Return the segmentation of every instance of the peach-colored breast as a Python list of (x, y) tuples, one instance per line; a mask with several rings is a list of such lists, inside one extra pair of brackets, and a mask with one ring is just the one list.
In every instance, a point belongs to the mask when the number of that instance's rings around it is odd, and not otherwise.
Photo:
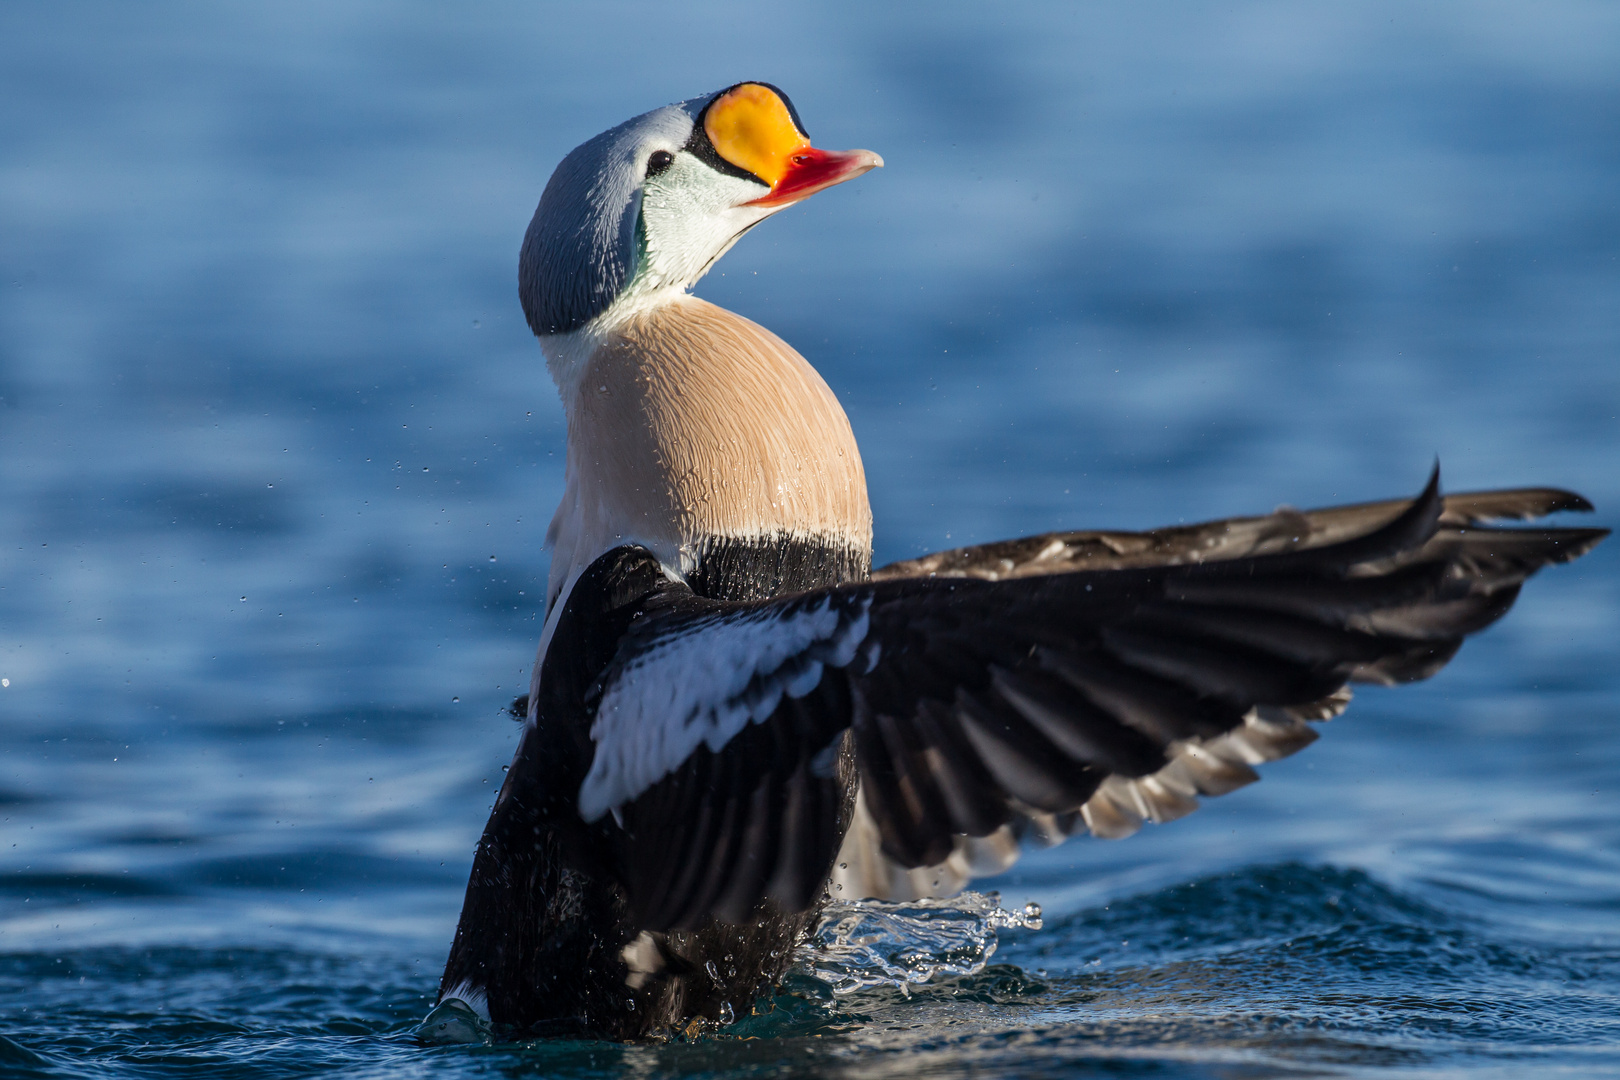
[(689, 557), (705, 539), (789, 532), (834, 537), (869, 551), (871, 518), (862, 463), (848, 420), (832, 391), (804, 358), (774, 334), (752, 322), (709, 303), (688, 297), (633, 318), (596, 350), (580, 373), (569, 409), (569, 471), (578, 529), (606, 534), (572, 553), (577, 566), (612, 546), (615, 536), (675, 549)]

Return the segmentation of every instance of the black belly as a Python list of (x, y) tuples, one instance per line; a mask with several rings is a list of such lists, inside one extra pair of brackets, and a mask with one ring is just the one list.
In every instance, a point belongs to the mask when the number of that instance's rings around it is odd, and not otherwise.
[[(507, 1035), (589, 1034), (621, 1039), (684, 1027), (694, 1020), (746, 1015), (758, 996), (777, 983), (791, 962), (791, 952), (817, 919), (817, 910), (789, 914), (766, 900), (744, 924), (711, 921), (697, 928), (644, 936), (628, 915), (610, 819), (589, 827), (578, 817), (576, 798), (592, 754), (586, 691), (611, 659), (629, 623), (634, 581), (618, 580), (610, 594), (591, 595), (589, 569), (568, 599), (542, 666), (541, 696), (480, 841), (455, 939), (440, 987), (441, 995), (464, 984), (485, 994), (491, 1021)], [(735, 601), (764, 599), (869, 576), (870, 554), (837, 541), (781, 536), (763, 540), (716, 540), (707, 544), (687, 582), (700, 596)], [(833, 826), (841, 835), (851, 813), (855, 784), (852, 752), (846, 747), (840, 769), (846, 795)], [(633, 969), (623, 956), (633, 941)]]

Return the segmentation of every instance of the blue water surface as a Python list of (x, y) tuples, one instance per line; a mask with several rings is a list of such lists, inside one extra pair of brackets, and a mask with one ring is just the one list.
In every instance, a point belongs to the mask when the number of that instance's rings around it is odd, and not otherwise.
[(1514, 612), (1423, 686), (1367, 691), (1315, 746), (1196, 815), (1119, 844), (1084, 840), (1030, 856), (989, 888), (1045, 905), (1045, 929), (1004, 932), (994, 965), (975, 975), (836, 998), (801, 976), (763, 1014), (695, 1043), (417, 1048), (411, 1031), (432, 1002), (476, 840), (517, 732), (500, 710), (526, 683), (542, 618), (545, 526), (562, 487), (562, 414), (514, 295), (517, 244), (550, 169), (577, 142), (648, 108), (754, 77), (785, 88), (819, 145), (877, 149), (887, 168), (787, 211), (743, 240), (697, 291), (777, 331), (816, 364), (844, 402), (866, 455), (881, 559), (1061, 527), (1140, 527), (1415, 492), (1438, 454), (1448, 488), (1553, 484), (1585, 492), (1612, 526), (1620, 498), (1620, 9), (1605, 3), (757, 4), (23, 3), (0, 6), (0, 981), (0, 1074), (7, 1077), (584, 1076), (1612, 1076), (1620, 1062), (1620, 545), (1532, 581)]

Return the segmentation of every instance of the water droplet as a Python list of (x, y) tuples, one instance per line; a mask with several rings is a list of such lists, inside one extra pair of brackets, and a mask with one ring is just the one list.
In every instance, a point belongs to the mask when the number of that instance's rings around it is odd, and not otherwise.
[(493, 563), (497, 561), (496, 556), (492, 554), (489, 558), (489, 561)]
[(728, 1001), (722, 1003), (719, 1010), (719, 1022), (723, 1025), (729, 1025), (733, 1023), (735, 1019), (733, 1005)]
[(839, 870), (847, 870), (848, 866), (847, 867), (847, 862), (839, 862)]
[(246, 602), (248, 598), (244, 595), (239, 598), (241, 603), (242, 602)]
[(452, 703), (459, 703), (460, 699), (459, 696), (454, 696), (452, 699)]
[(705, 971), (713, 982), (718, 982), (720, 978), (717, 966), (712, 959), (704, 963)]
[(634, 998), (627, 999), (627, 1009), (633, 1012), (636, 1008), (636, 1002)]

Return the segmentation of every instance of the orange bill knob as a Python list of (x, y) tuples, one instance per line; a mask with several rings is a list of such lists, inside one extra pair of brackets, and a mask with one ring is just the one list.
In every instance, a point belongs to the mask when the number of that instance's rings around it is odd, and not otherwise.
[(712, 146), (723, 158), (757, 177), (772, 188), (769, 193), (747, 205), (778, 206), (798, 201), (826, 188), (858, 176), (883, 164), (881, 157), (868, 150), (832, 152), (814, 148), (797, 123), (788, 105), (773, 88), (757, 83), (743, 83), (727, 91), (711, 103), (704, 113), (704, 128)]

